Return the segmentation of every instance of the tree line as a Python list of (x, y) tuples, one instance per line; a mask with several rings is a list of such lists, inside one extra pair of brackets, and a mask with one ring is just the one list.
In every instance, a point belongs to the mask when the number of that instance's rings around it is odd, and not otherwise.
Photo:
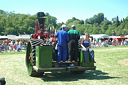
[[(103, 13), (99, 13), (90, 18), (83, 20), (78, 19), (74, 17), (71, 19), (69, 19), (65, 22), (67, 23), (57, 23), (57, 18), (53, 16), (52, 17), (49, 13), (45, 13), (46, 17), (46, 19), (44, 27), (51, 32), (54, 32), (55, 29), (60, 30), (62, 24), (66, 24), (70, 29), (72, 24), (73, 25), (74, 24), (75, 25), (77, 30), (81, 33), (79, 34), (84, 34), (85, 32), (89, 32), (91, 34), (99, 34), (116, 35), (128, 35), (128, 16), (119, 21), (119, 17), (118, 16), (114, 17), (110, 22), (106, 17), (105, 18)], [(0, 35), (6, 35), (11, 34), (16, 35), (23, 34), (25, 32), (27, 34), (33, 34), (35, 31), (35, 22), (37, 19), (36, 13), (35, 15), (25, 14), (21, 14), (13, 12), (7, 12), (3, 10), (0, 10)]]

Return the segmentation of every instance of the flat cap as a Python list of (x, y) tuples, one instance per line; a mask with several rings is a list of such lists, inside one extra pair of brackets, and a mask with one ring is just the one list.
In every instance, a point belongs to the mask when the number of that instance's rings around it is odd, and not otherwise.
[(73, 28), (76, 26), (74, 25), (70, 26)]
[(66, 28), (67, 26), (66, 25), (62, 25), (62, 28)]

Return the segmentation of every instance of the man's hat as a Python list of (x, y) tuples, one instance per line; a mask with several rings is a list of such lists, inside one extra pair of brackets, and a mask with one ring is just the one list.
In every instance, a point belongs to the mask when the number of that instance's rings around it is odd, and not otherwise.
[(66, 25), (62, 25), (62, 28), (66, 28), (67, 26)]
[(76, 26), (74, 25), (70, 26), (73, 28)]

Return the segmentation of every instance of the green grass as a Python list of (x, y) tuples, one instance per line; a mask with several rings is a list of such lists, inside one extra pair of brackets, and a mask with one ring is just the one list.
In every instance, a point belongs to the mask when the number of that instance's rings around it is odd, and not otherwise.
[(93, 48), (95, 52), (95, 59), (97, 63), (94, 65), (97, 66), (97, 67), (95, 71), (86, 71), (84, 74), (80, 75), (72, 75), (67, 72), (63, 72), (61, 73), (53, 72), (55, 73), (48, 72), (40, 77), (31, 77), (27, 75), (27, 70), (25, 64), (25, 52), (19, 52), (13, 53), (15, 52), (9, 53), (0, 53), (0, 77), (5, 77), (7, 84), (5, 85), (128, 85), (128, 66), (124, 65), (124, 63), (128, 63), (128, 61), (123, 63), (119, 63), (120, 60), (128, 59), (128, 47), (124, 46), (123, 47), (119, 46), (121, 47), (115, 47), (97, 48)]

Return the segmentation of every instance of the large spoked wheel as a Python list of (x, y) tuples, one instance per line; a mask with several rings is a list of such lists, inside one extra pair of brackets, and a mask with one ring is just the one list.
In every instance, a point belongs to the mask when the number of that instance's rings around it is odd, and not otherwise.
[(35, 47), (43, 44), (43, 40), (39, 40), (33, 39), (35, 40), (30, 40), (28, 43), (26, 53), (26, 63), (28, 74), (29, 75), (34, 77), (35, 76), (41, 76), (39, 75), (43, 74), (43, 72), (39, 73), (41, 72), (37, 72), (33, 69), (33, 65), (34, 67), (36, 63), (36, 59), (35, 54), (36, 56), (35, 52), (36, 54), (35, 49)]

